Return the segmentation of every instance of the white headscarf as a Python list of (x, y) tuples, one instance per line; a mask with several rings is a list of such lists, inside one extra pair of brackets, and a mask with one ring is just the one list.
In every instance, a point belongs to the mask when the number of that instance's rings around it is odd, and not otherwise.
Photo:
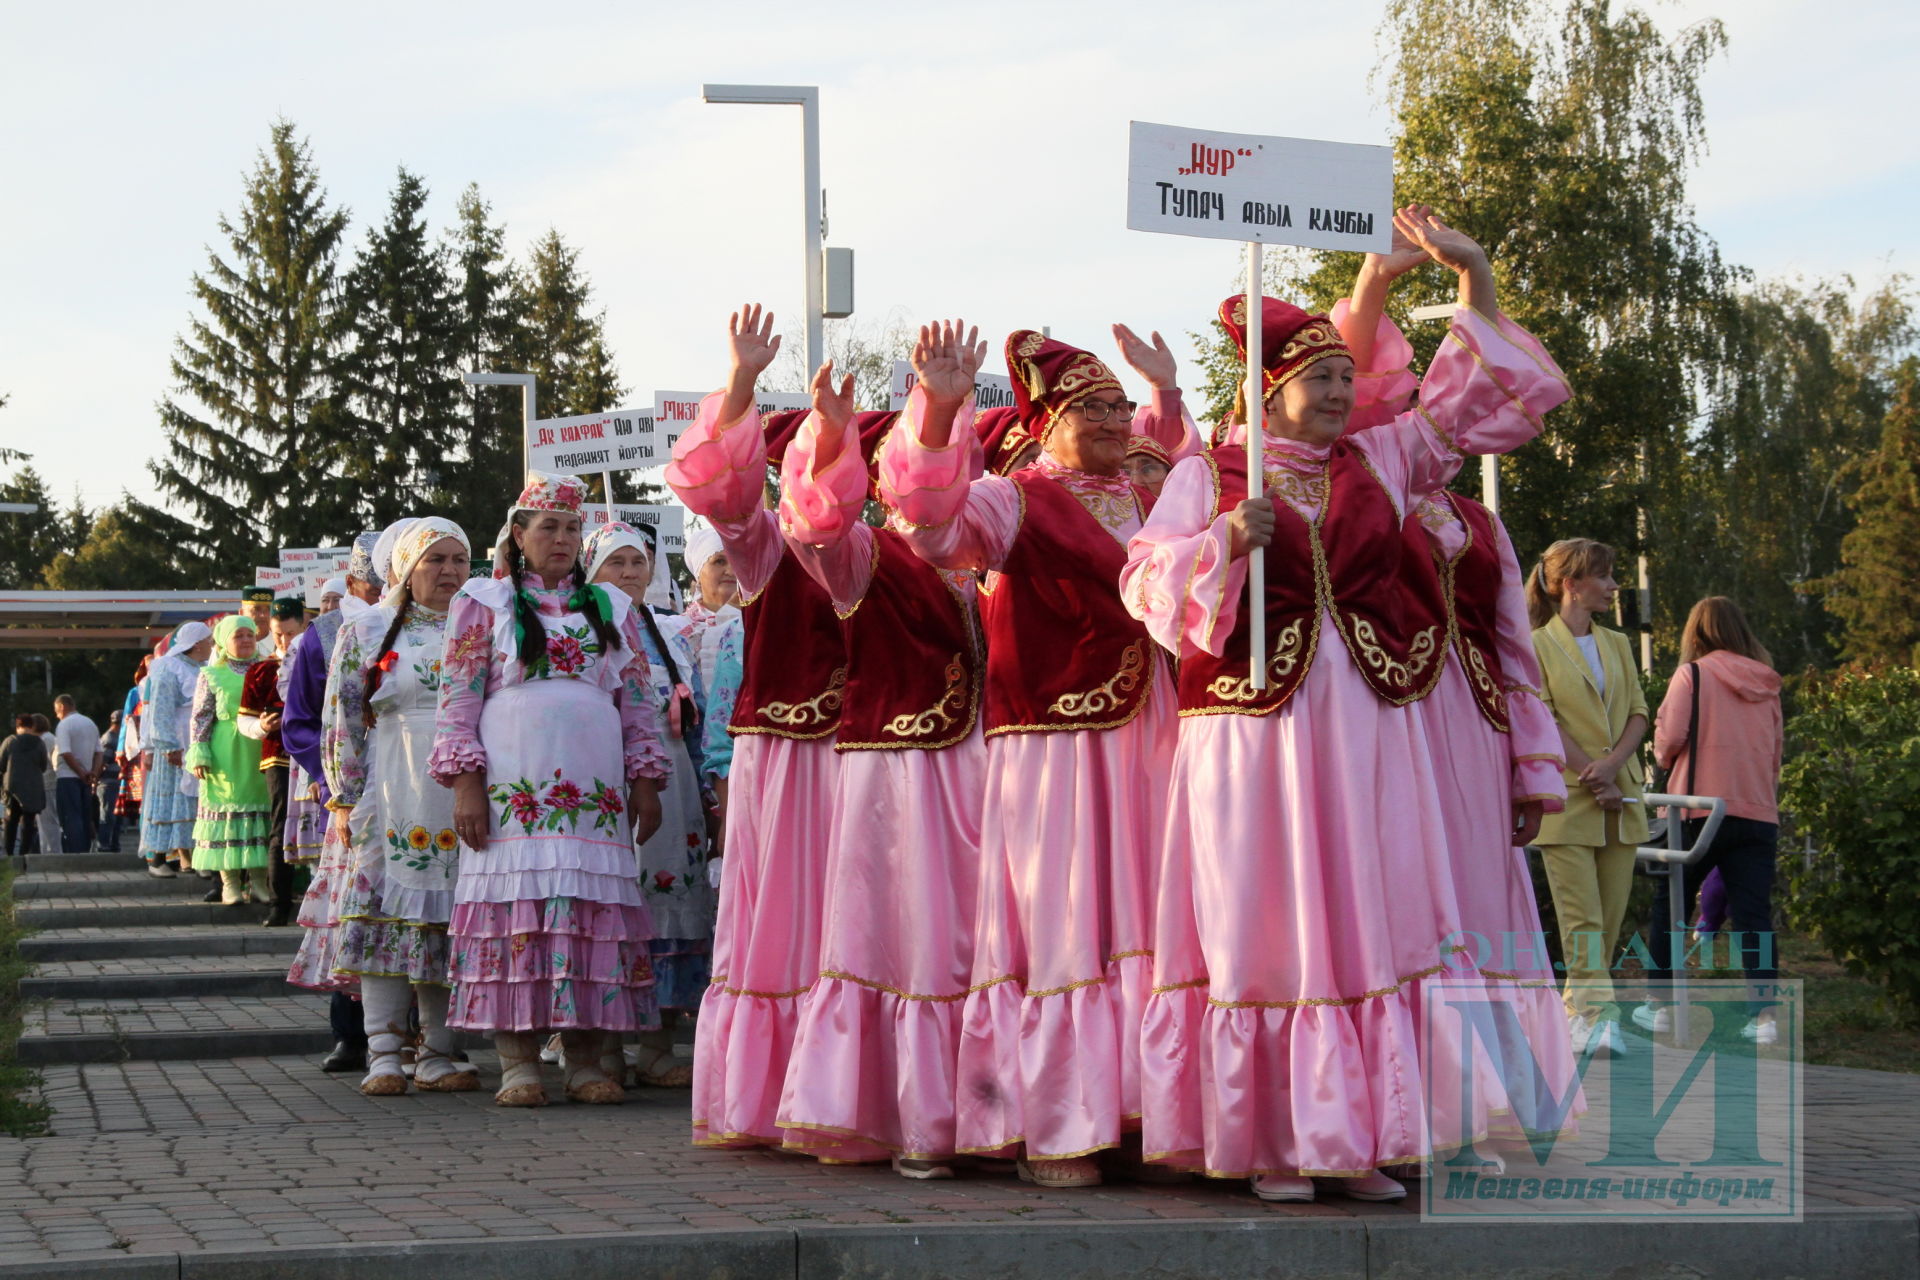
[(381, 600), (383, 605), (395, 604), (400, 591), (405, 587), (412, 571), (432, 546), (445, 539), (454, 539), (471, 554), (471, 548), (463, 529), (450, 519), (436, 516), (403, 521), (408, 527), (396, 538), (390, 553), (391, 574), (387, 591)]
[(583, 566), (587, 581), (592, 583), (605, 559), (615, 551), (622, 548), (631, 548), (645, 551), (651, 556), (654, 552), (654, 541), (651, 530), (642, 529), (619, 521), (613, 521), (595, 530), (586, 540), (582, 548)]
[(336, 576), (325, 580), (321, 586), (319, 594), (323, 597), (329, 594), (345, 597), (346, 593), (346, 582), (344, 577)]
[(395, 576), (392, 571), (392, 556), (398, 541), (416, 522), (415, 518), (407, 517), (396, 521), (387, 527), (380, 535), (374, 546), (371, 556), (373, 570), (381, 576), (386, 592), (391, 592), (396, 586)]
[(176, 631), (168, 651), (168, 656), (181, 655), (202, 641), (212, 638), (213, 634), (212, 630), (206, 623), (196, 620), (182, 624)]
[(700, 574), (706, 563), (716, 555), (723, 554), (724, 550), (720, 537), (712, 527), (703, 523), (687, 533), (685, 550), (683, 558), (687, 569), (697, 585)]

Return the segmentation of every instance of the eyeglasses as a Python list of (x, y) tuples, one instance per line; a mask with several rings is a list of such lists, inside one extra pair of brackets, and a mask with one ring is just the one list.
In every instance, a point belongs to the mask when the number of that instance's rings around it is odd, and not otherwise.
[(1093, 401), (1084, 401), (1073, 406), (1087, 422), (1097, 424), (1106, 421), (1110, 414), (1121, 423), (1131, 422), (1136, 415), (1137, 403), (1130, 401), (1123, 401), (1115, 404)]

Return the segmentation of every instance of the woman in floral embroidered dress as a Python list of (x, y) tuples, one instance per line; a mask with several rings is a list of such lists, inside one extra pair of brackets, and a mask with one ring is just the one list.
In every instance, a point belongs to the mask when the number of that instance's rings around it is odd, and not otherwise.
[[(653, 608), (644, 599), (663, 562), (656, 556), (654, 528), (614, 522), (596, 530), (586, 543), (584, 562), (588, 579), (623, 592), (632, 603), (651, 672), (655, 713), (666, 729), (665, 741), (673, 773), (662, 793), (662, 821), (658, 830), (638, 848), (640, 879), (656, 933), (650, 944), (662, 1024), (657, 1031), (642, 1032), (636, 1071), (639, 1083), (659, 1087), (687, 1087), (692, 1081), (691, 1065), (675, 1061), (671, 1031), (680, 1014), (696, 1012), (709, 982), (716, 895), (708, 874), (707, 804), (703, 789), (706, 697), (688, 642), (690, 625), (683, 616)], [(605, 1064), (616, 1077), (625, 1065), (616, 1055)]]
[(454, 825), (461, 847), (450, 933), (455, 992), (450, 1025), (491, 1032), (503, 1066), (500, 1106), (544, 1106), (536, 1032), (560, 1031), (568, 1065), (565, 1091), (575, 1102), (618, 1103), (624, 1094), (600, 1067), (602, 1032), (632, 1032), (658, 1025), (648, 944), (654, 932), (637, 881), (633, 838), (650, 836), (660, 823), (659, 785), (668, 778), (637, 621), (624, 594), (588, 585), (579, 563), (583, 485), (576, 477), (530, 473), (495, 558), (506, 575), (467, 583), (450, 604), (432, 775), (454, 791)]
[(458, 855), (451, 794), (427, 775), (437, 711), (448, 604), (468, 577), (469, 547), (463, 531), (451, 521), (431, 516), (412, 525), (392, 555), (392, 588), (380, 604), (343, 624), (335, 643), (322, 720), (322, 753), (338, 838), (351, 844), (353, 854), (338, 913), (334, 974), (359, 980), (369, 1038), (369, 1063), (361, 1092), (381, 1096), (406, 1093), (400, 1058), (410, 1002), (417, 999), (423, 1040), (413, 1082), (424, 1091), (470, 1091), (478, 1085), (475, 1073), (457, 1068), (447, 1019), (449, 996), (447, 927), (452, 911)]

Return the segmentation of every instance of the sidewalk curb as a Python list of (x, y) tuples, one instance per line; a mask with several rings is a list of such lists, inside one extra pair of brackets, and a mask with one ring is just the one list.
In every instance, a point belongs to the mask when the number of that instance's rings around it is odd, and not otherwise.
[(1406, 1280), (1517, 1275), (1544, 1280), (1603, 1273), (1613, 1280), (1662, 1280), (1680, 1273), (1701, 1280), (1780, 1280), (1838, 1274), (1853, 1280), (1913, 1280), (1920, 1275), (1920, 1215), (1909, 1209), (1816, 1209), (1800, 1224), (1661, 1222), (1426, 1223), (1395, 1213), (1346, 1218), (1282, 1211), (1260, 1218), (1180, 1222), (973, 1224), (842, 1226), (814, 1223), (743, 1230), (659, 1230), (592, 1236), (545, 1235), (477, 1241), (436, 1241), (159, 1254), (0, 1265), (0, 1280), (255, 1280), (417, 1280), (423, 1269), (468, 1280), (765, 1280), (898, 1275), (977, 1275), (1065, 1280), (1123, 1277), (1226, 1280), (1239, 1276)]

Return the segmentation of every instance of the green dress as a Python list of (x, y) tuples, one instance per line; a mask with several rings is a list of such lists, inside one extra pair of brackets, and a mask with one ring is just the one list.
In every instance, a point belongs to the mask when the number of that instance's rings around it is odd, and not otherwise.
[(266, 777), (261, 771), (261, 744), (240, 734), (237, 724), (245, 673), (253, 662), (214, 657), (205, 664), (198, 679), (192, 710), (191, 744), (185, 760), (189, 768), (205, 767), (210, 771), (202, 781), (192, 857), (194, 868), (216, 871), (264, 868), (269, 864), (270, 799)]

